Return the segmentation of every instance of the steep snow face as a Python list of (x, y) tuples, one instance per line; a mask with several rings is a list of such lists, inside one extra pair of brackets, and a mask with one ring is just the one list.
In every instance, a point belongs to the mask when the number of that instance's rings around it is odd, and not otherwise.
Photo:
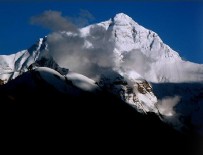
[[(203, 65), (199, 65), (194, 63), (187, 62), (182, 60), (178, 53), (171, 49), (168, 45), (164, 44), (158, 35), (154, 32), (143, 27), (138, 24), (125, 14), (121, 13), (115, 16), (112, 20), (111, 27), (113, 35), (114, 33), (115, 45), (115, 50), (119, 52), (122, 57), (122, 61), (127, 62), (129, 66), (134, 67), (137, 72), (147, 80), (151, 82), (192, 82), (203, 81)], [(126, 55), (128, 55), (134, 59), (138, 63), (133, 63), (129, 64), (129, 58), (125, 59)], [(137, 66), (143, 66), (141, 72)], [(143, 55), (141, 56), (137, 53), (142, 53)], [(138, 59), (141, 59), (139, 63)]]
[[(166, 58), (170, 59), (171, 58), (177, 60), (181, 60), (177, 52), (173, 51), (169, 46), (165, 45), (158, 35), (154, 32), (145, 28), (137, 23), (131, 18), (123, 13), (119, 13), (114, 17), (107, 21), (102, 23), (96, 24), (98, 26), (100, 26), (104, 27), (107, 31), (111, 31), (115, 42), (115, 50), (117, 50), (122, 53), (127, 51), (136, 50), (138, 49), (145, 54), (145, 55), (157, 60), (161, 58), (162, 59)], [(81, 30), (83, 36), (87, 36), (90, 31), (88, 31), (96, 25), (94, 25), (93, 25), (82, 29)]]
[[(96, 26), (104, 28), (108, 34), (106, 40), (110, 40), (114, 42), (114, 47), (113, 51), (115, 59), (111, 61), (115, 61), (116, 66), (114, 66), (114, 70), (116, 68), (118, 72), (123, 73), (130, 74), (132, 71), (137, 72), (145, 79), (148, 81), (157, 83), (162, 82), (176, 82), (174, 83), (183, 82), (192, 82), (203, 81), (203, 65), (187, 62), (182, 60), (178, 53), (171, 49), (168, 45), (164, 44), (158, 35), (154, 32), (145, 28), (137, 23), (131, 18), (123, 13), (119, 13), (114, 17), (107, 21), (86, 27), (81, 30), (82, 36), (87, 38), (87, 44), (92, 45), (91, 41), (88, 39), (88, 35), (91, 35), (91, 29), (95, 28)], [(126, 64), (129, 65), (126, 70)]]
[(0, 56), (0, 79), (4, 81), (4, 83), (8, 82), (10, 80), (14, 79), (18, 76), (27, 71), (31, 65), (32, 64), (38, 64), (38, 63), (42, 66), (46, 66), (54, 69), (58, 71), (60, 70), (60, 67), (55, 62), (49, 52), (47, 48), (46, 37), (42, 38), (40, 38), (38, 42), (28, 49), (26, 50), (21, 51), (15, 54), (9, 55), (4, 55)]
[[(26, 71), (27, 71), (29, 66), (34, 63), (40, 60), (42, 56), (40, 55), (45, 55), (43, 56), (47, 55), (47, 56), (51, 54), (43, 54), (47, 52), (47, 48), (46, 37), (43, 38), (40, 38), (39, 41), (32, 46), (27, 50), (29, 54), (29, 56), (26, 60), (21, 67), (21, 70)], [(49, 57), (50, 59), (50, 56)]]
[(115, 37), (116, 47), (120, 52), (135, 50), (133, 49), (138, 49), (142, 52), (147, 56), (149, 56), (154, 59), (167, 58), (171, 58), (175, 59), (180, 60), (180, 58), (178, 54), (169, 47), (163, 43), (159, 36), (154, 32), (145, 28), (134, 21), (133, 19), (126, 15), (122, 13), (120, 13), (115, 16), (112, 20), (112, 30)]
[(21, 74), (21, 68), (23, 64), (29, 56), (29, 52), (28, 54), (27, 50), (22, 50), (24, 51), (21, 51), (15, 54), (9, 55), (4, 55), (0, 56), (0, 79), (5, 81), (6, 82), (10, 80), (10, 79), (14, 79), (16, 77), (20, 74)]

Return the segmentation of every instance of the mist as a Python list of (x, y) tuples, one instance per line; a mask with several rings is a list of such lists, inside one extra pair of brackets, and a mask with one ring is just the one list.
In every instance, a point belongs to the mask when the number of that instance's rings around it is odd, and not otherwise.
[(124, 53), (123, 56), (123, 62), (121, 64), (122, 68), (126, 71), (128, 72), (129, 71), (133, 71), (131, 70), (138, 72), (141, 76), (145, 75), (146, 72), (150, 71), (151, 67), (150, 64), (154, 62), (154, 60), (153, 59), (148, 57), (141, 52), (141, 51), (137, 49), (138, 50), (133, 50), (129, 52)]
[(113, 55), (114, 44), (109, 37), (111, 32), (106, 31), (103, 27), (99, 26), (95, 26), (91, 28), (89, 33), (90, 35), (86, 37), (82, 37), (80, 31), (79, 27), (84, 25), (89, 24), (89, 21), (94, 19), (94, 17), (89, 11), (85, 10), (81, 10), (77, 17), (63, 17), (61, 12), (49, 10), (50, 11), (45, 11), (41, 14), (31, 18), (31, 24), (39, 25), (47, 28), (53, 31), (52, 33), (47, 36), (47, 40), (49, 51), (51, 55), (54, 59), (60, 66), (68, 68), (73, 71), (83, 74), (89, 77), (98, 76), (103, 70), (111, 68), (114, 66)]
[[(69, 31), (69, 33), (65, 32), (64, 33), (54, 32), (51, 34), (47, 36), (47, 41), (50, 53), (58, 64), (63, 67), (69, 68), (71, 70), (85, 75), (92, 78), (97, 76), (101, 74), (102, 70), (107, 69), (114, 67), (114, 56), (113, 54), (114, 44), (108, 37), (110, 32), (106, 32), (104, 28), (100, 26), (95, 26), (90, 29), (90, 34), (91, 35), (86, 38), (82, 37), (79, 32), (77, 33)], [(92, 44), (89, 47), (88, 44)]]
[(181, 98), (180, 96), (176, 96), (172, 97), (166, 97), (160, 100), (158, 100), (158, 104), (157, 104), (159, 111), (162, 115), (170, 117), (174, 116), (176, 112), (174, 111), (174, 107), (178, 104)]
[(94, 20), (96, 18), (87, 10), (81, 9), (79, 13), (76, 17), (69, 17), (70, 20), (76, 25), (80, 28), (86, 26), (90, 24), (90, 22)]

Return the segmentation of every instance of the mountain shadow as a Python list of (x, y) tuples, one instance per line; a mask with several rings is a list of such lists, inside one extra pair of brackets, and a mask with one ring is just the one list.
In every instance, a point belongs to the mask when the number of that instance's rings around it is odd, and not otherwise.
[(193, 83), (153, 83), (153, 91), (154, 93), (157, 97), (159, 101), (158, 103), (158, 107), (164, 111), (168, 110), (167, 109), (171, 111), (171, 116), (169, 117), (173, 118), (173, 117), (181, 123), (185, 125), (181, 127), (181, 130), (187, 133), (194, 133), (198, 131), (201, 134), (203, 134), (203, 126), (202, 128), (203, 120), (203, 109), (202, 111), (203, 105), (203, 83), (199, 82), (195, 82)]
[(191, 135), (187, 135), (180, 133), (161, 121), (159, 117), (153, 113), (144, 114), (138, 113), (135, 109), (123, 102), (115, 96), (104, 91), (97, 94), (83, 92), (78, 96), (71, 96), (60, 92), (41, 79), (33, 71), (28, 71), (7, 84), (0, 87), (0, 92), (1, 104), (0, 104), (3, 123), (1, 128), (6, 140), (10, 140), (14, 141), (20, 139), (25, 142), (24, 146), (25, 146), (36, 141), (40, 146), (45, 144), (54, 147), (58, 145), (63, 146), (65, 145), (66, 150), (76, 152), (84, 147), (83, 152), (95, 152), (92, 150), (97, 150), (97, 152), (110, 150), (116, 152), (125, 151), (125, 153), (130, 152), (136, 153), (141, 151), (144, 154), (158, 154), (162, 155), (166, 153), (174, 154), (195, 155), (199, 155), (198, 151), (200, 144), (198, 137)]

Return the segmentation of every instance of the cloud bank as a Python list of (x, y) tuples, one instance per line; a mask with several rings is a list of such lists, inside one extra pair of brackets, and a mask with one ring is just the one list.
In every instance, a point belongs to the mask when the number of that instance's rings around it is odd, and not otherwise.
[(78, 27), (82, 27), (88, 25), (90, 20), (91, 21), (94, 20), (94, 17), (89, 11), (85, 10), (80, 10), (79, 14), (78, 15), (74, 17), (62, 16), (62, 14), (60, 11), (48, 10), (46, 11), (43, 12), (43, 13), (36, 16), (31, 17), (30, 22), (31, 24), (36, 25), (43, 26), (41, 27), (47, 28), (54, 32), (57, 31), (65, 31), (78, 32)]
[(31, 21), (30, 19), (31, 24), (39, 25), (49, 29), (53, 31), (66, 31), (77, 32), (78, 30), (76, 26), (70, 21), (67, 18), (63, 17), (62, 18), (62, 13), (58, 11), (54, 11), (50, 10), (49, 11), (45, 11), (41, 14), (40, 15), (31, 17)]
[[(96, 76), (101, 73), (103, 69), (112, 68), (114, 65), (114, 56), (112, 52), (114, 47), (113, 42), (110, 45), (111, 40), (106, 39), (109, 33), (105, 31), (103, 27), (99, 26), (96, 26), (90, 29), (90, 35), (88, 38), (85, 38), (81, 37), (80, 33), (74, 33), (75, 31), (71, 33), (65, 33), (67, 32), (61, 33), (55, 32), (49, 35), (48, 34), (47, 40), (50, 52), (53, 57), (60, 66), (66, 67), (73, 71), (75, 71), (90, 77)], [(87, 47), (88, 43), (92, 45), (93, 46)]]
[(129, 52), (124, 53), (123, 56), (123, 63), (122, 61), (121, 66), (125, 71), (129, 71), (133, 70), (137, 72), (141, 75), (145, 75), (145, 73), (149, 71), (151, 68), (150, 64), (154, 62), (154, 60), (153, 59), (148, 57), (141, 52), (141, 51), (137, 49), (138, 50), (133, 50)]

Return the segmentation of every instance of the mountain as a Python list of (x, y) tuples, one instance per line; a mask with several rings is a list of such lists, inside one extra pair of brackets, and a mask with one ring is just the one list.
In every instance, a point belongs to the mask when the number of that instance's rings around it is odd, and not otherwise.
[[(30, 48), (8, 56), (0, 56), (0, 74), (1, 84), (8, 83), (2, 86), (2, 89), (9, 89), (11, 84), (15, 86), (17, 81), (26, 75), (30, 77), (30, 72), (40, 72), (39, 77), (43, 81), (56, 90), (71, 97), (72, 87), (66, 86), (67, 81), (74, 84), (75, 92), (79, 91), (85, 92), (92, 88), (99, 90), (105, 91), (131, 106), (141, 113), (148, 113), (152, 112), (159, 116), (161, 120), (168, 123), (177, 129), (185, 132), (203, 134), (203, 128), (203, 65), (182, 60), (178, 53), (171, 49), (168, 45), (164, 44), (160, 37), (154, 32), (145, 28), (137, 23), (132, 18), (122, 13), (120, 13), (106, 21), (88, 26), (80, 29), (76, 32), (68, 31), (54, 32), (41, 39)], [(77, 81), (75, 85), (73, 81)], [(48, 67), (49, 69), (42, 67)], [(57, 79), (60, 79), (57, 83)], [(24, 85), (30, 85), (30, 83)]]
[[(171, 49), (168, 45), (164, 44), (158, 35), (154, 32), (143, 27), (137, 23), (130, 17), (122, 13), (121, 13), (107, 21), (94, 25), (89, 26), (81, 30), (84, 35), (88, 35), (92, 33), (91, 31), (94, 31), (95, 27), (99, 27), (100, 26), (106, 30), (106, 31), (110, 31), (112, 39), (114, 43), (114, 53), (118, 55), (119, 58), (125, 61), (125, 57), (129, 61), (128, 57), (132, 57), (133, 60), (137, 60), (136, 57), (137, 57), (145, 62), (140, 62), (133, 64), (136, 68), (136, 64), (140, 67), (134, 69), (148, 81), (157, 83), (164, 82), (171, 82), (175, 83), (180, 82), (194, 82), (203, 81), (203, 75), (202, 77), (203, 69), (203, 65), (201, 65), (182, 60), (178, 53)], [(195, 76), (190, 75), (195, 73)], [(131, 66), (132, 64), (126, 64)], [(141, 69), (140, 66), (144, 66)], [(125, 64), (120, 63), (124, 66)], [(128, 62), (126, 63), (132, 63)]]
[[(182, 153), (192, 155), (197, 152), (196, 148), (200, 145), (198, 138), (181, 134), (162, 122), (155, 113), (148, 112), (147, 115), (139, 112), (134, 108), (130, 106), (107, 90), (102, 88), (92, 80), (80, 74), (71, 71), (65, 76), (50, 68), (46, 67), (40, 67), (28, 71), (17, 77), (6, 84), (0, 87), (0, 94), (1, 102), (0, 106), (1, 114), (1, 122), (2, 140), (6, 143), (12, 141), (15, 145), (21, 145), (29, 147), (31, 143), (36, 142), (44, 147), (45, 143), (50, 147), (65, 146), (65, 150), (77, 152), (74, 147), (86, 148), (82, 152), (93, 152), (92, 148), (107, 151), (111, 150), (115, 152), (120, 151), (134, 152), (140, 150), (145, 152), (143, 154), (155, 153), (158, 154), (163, 154), (163, 152), (153, 148), (161, 148), (170, 153)], [(24, 142), (18, 142), (20, 138)], [(150, 149), (146, 149), (147, 145)]]

